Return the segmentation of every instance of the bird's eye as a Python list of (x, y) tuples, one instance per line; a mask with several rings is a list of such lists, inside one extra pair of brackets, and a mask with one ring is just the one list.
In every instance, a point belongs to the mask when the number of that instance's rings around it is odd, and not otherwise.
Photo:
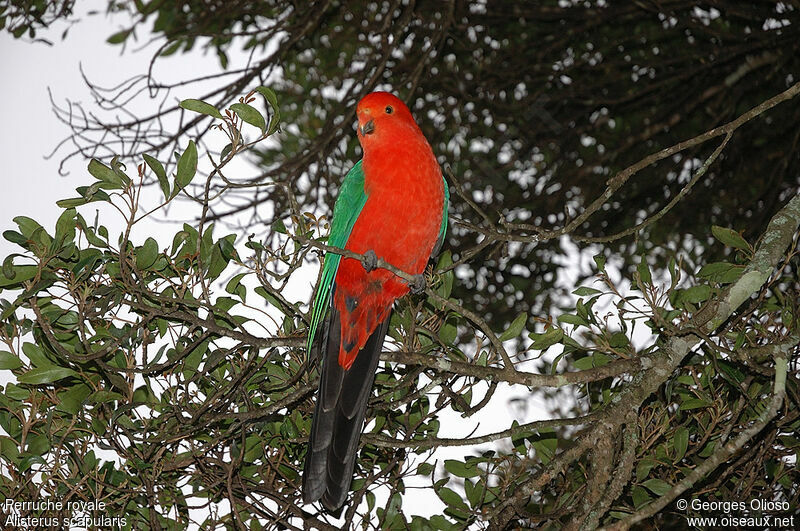
[(393, 107), (391, 106), (386, 106), (385, 111), (386, 114), (392, 114), (393, 112)]

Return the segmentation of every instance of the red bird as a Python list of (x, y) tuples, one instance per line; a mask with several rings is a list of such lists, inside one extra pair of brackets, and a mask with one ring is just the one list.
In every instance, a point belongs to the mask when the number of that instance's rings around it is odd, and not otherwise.
[[(358, 134), (364, 157), (346, 175), (334, 208), (328, 244), (365, 255), (361, 261), (331, 253), (325, 256), (321, 283), (314, 300), (308, 343), (309, 352), (322, 356), (321, 377), (303, 476), (303, 497), (306, 504), (321, 500), (326, 510), (336, 511), (344, 504), (352, 479), (357, 449), (366, 409), (394, 301), (409, 292), (409, 283), (387, 270), (375, 267), (378, 258), (416, 277), (411, 287), (420, 292), (424, 287), (423, 272), (427, 262), (442, 244), (447, 225), (448, 188), (431, 148), (405, 104), (391, 93), (375, 92), (364, 97), (357, 106)], [(314, 337), (321, 323), (321, 335), (315, 344)]]

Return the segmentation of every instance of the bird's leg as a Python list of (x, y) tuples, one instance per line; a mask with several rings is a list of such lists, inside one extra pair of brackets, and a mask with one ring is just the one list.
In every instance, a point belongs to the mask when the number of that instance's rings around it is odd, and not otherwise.
[(363, 254), (361, 258), (361, 263), (366, 272), (369, 273), (377, 267), (377, 261), (378, 259), (376, 254), (371, 248)]
[(424, 274), (417, 274), (412, 276), (412, 280), (408, 283), (410, 291), (414, 294), (418, 294), (423, 292), (426, 287), (426, 282)]

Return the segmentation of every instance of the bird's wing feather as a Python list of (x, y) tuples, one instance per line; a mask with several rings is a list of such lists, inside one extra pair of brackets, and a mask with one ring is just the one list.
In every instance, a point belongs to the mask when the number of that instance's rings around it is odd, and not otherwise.
[(450, 195), (447, 182), (443, 176), (444, 197), (443, 204), (442, 221), (436, 243), (431, 254), (432, 257), (437, 256), (443, 245), (445, 240), (448, 223), (448, 215)]
[[(362, 167), (362, 161), (358, 161), (346, 175), (340, 188), (340, 193), (335, 204), (328, 244), (334, 247), (344, 248), (347, 242), (355, 223), (365, 204), (367, 197), (364, 187), (365, 176)], [(309, 328), (307, 343), (307, 353), (311, 351), (316, 332), (328, 309), (334, 281), (342, 255), (331, 253), (325, 254), (322, 276), (313, 303), (311, 324)]]

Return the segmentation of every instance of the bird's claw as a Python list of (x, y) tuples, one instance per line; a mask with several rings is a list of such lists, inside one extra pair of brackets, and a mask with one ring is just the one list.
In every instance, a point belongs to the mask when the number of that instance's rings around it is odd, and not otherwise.
[(369, 273), (377, 267), (377, 261), (378, 259), (376, 253), (370, 249), (363, 254), (361, 258), (361, 263), (366, 272)]
[(418, 294), (423, 292), (426, 287), (426, 282), (425, 278), (423, 274), (418, 274), (413, 276), (411, 281), (408, 283), (410, 291), (414, 294)]

